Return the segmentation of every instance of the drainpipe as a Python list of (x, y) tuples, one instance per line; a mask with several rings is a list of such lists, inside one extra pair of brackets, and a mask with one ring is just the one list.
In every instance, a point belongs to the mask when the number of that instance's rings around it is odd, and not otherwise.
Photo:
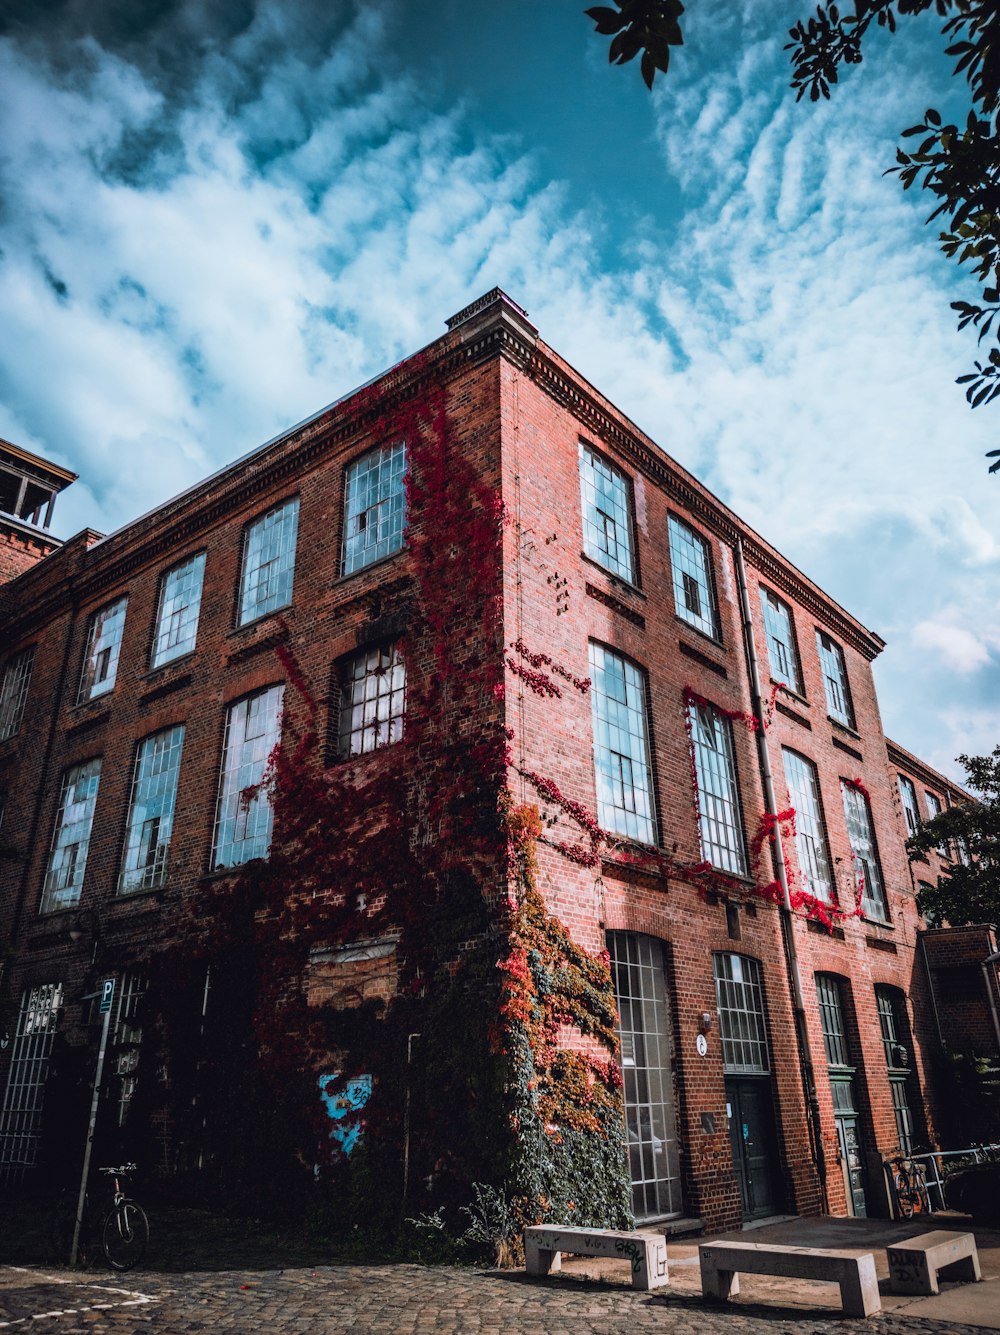
[[(779, 908), (788, 977), (792, 998), (801, 1076), (803, 1087), (811, 1152), (821, 1187), (824, 1210), (829, 1213), (826, 1160), (822, 1140), (820, 1114), (812, 1056), (809, 1044), (800, 968), (795, 942), (794, 925), (781, 832), (775, 821), (772, 847), (775, 870), (783, 899)], [(744, 641), (750, 683), (753, 712), (758, 724), (756, 736), (758, 758), (767, 813), (774, 819), (778, 811), (765, 731), (759, 667), (754, 636), (742, 540), (738, 535), (734, 550), (735, 554)]]
[[(1000, 1020), (997, 1009), (995, 994), (996, 989), (995, 982), (995, 968), (1000, 959), (1000, 950), (986, 957), (981, 964), (989, 1002), (992, 1019), (998, 1047), (998, 1056), (1000, 1056)], [(994, 966), (992, 978), (991, 976), (990, 965)]]

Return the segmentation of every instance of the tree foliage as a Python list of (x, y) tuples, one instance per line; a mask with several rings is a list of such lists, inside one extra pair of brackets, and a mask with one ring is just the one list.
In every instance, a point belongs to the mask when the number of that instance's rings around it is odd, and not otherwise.
[[(937, 109), (927, 109), (921, 122), (904, 130), (895, 166), (888, 171), (898, 176), (905, 191), (916, 185), (929, 192), (936, 202), (927, 222), (940, 221), (939, 241), (945, 254), (968, 269), (982, 288), (978, 302), (953, 301), (960, 330), (972, 325), (981, 343), (991, 335), (1000, 340), (1000, 6), (996, 0), (856, 0), (842, 12), (836, 3), (820, 4), (814, 15), (790, 28), (791, 84), (800, 97), (829, 98), (842, 66), (861, 64), (863, 40), (872, 26), (894, 34), (899, 19), (915, 17), (933, 9), (942, 20), (947, 55), (955, 59), (954, 76), (963, 78), (968, 89), (969, 109), (962, 122), (946, 122)], [(682, 43), (678, 19), (684, 7), (669, 0), (616, 0), (618, 11), (604, 7), (587, 10), (602, 35), (613, 35), (609, 59), (621, 65), (642, 51), (642, 74), (650, 88), (657, 69), (666, 72), (670, 46)], [(1000, 342), (994, 341), (971, 371), (958, 378), (972, 408), (991, 401), (1000, 394)], [(990, 472), (1000, 471), (1000, 450), (989, 451)]]
[(954, 805), (920, 826), (907, 845), (911, 861), (925, 861), (932, 850), (948, 845), (961, 855), (935, 886), (921, 891), (917, 901), (921, 911), (937, 920), (945, 919), (954, 926), (976, 923), (1000, 924), (1000, 745), (990, 755), (974, 757), (963, 755), (958, 758), (966, 770), (968, 786), (978, 795), (978, 800)]

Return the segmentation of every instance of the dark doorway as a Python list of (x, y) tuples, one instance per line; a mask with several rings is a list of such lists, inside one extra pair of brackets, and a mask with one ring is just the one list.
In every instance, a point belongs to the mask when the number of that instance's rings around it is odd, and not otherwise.
[(725, 1083), (734, 1167), (739, 1182), (745, 1220), (753, 1220), (774, 1214), (781, 1208), (782, 1199), (777, 1172), (777, 1147), (772, 1099), (769, 1077), (726, 1077)]

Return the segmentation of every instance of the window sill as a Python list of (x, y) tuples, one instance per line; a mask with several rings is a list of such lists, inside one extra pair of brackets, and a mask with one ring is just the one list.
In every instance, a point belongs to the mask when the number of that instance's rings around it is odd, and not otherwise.
[(806, 708), (811, 708), (810, 703), (806, 697), (800, 694), (792, 688), (781, 682), (772, 676), (770, 680), (772, 686), (777, 686), (782, 694), (790, 698), (800, 705)]
[(403, 554), (408, 551), (408, 547), (404, 544), (396, 550), (365, 565), (358, 567), (348, 573), (339, 575), (332, 581), (331, 587), (336, 588), (369, 572), (396, 560)]
[(720, 637), (709, 634), (693, 624), (675, 611), (675, 621), (682, 627), (698, 636), (700, 640), (713, 646), (721, 652), (728, 652), (727, 646)]
[(828, 714), (827, 716), (828, 720), (833, 727), (839, 731), (844, 733), (860, 743), (862, 740), (861, 736), (855, 729), (832, 716)]
[(239, 624), (226, 634), (228, 640), (245, 634), (266, 625), (269, 620), (276, 621), (280, 618), (286, 620), (290, 618), (294, 620), (294, 606), (291, 602), (283, 606), (264, 613), (253, 619)]
[(199, 884), (213, 882), (240, 875), (249, 867), (256, 863), (258, 864), (267, 862), (268, 858), (254, 858), (242, 863), (213, 869), (204, 873), (199, 879)]
[(139, 680), (156, 684), (167, 674), (180, 666), (189, 664), (197, 651), (192, 649), (155, 667), (152, 667), (139, 677)]
[(588, 565), (602, 573), (610, 582), (615, 591), (634, 596), (646, 602), (648, 597), (640, 586), (615, 572), (584, 551), (581, 551), (580, 555), (582, 560)]

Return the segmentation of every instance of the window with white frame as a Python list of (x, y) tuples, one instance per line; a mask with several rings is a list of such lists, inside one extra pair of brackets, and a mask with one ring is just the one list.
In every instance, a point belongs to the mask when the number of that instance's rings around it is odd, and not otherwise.
[(816, 630), (817, 644), (829, 716), (850, 728), (854, 728), (854, 720), (843, 651), (841, 646), (823, 632)]
[(833, 881), (822, 812), (818, 773), (813, 763), (793, 750), (782, 748), (784, 767), (790, 802), (795, 811), (795, 839), (797, 856), (804, 890), (817, 899), (830, 903), (833, 897)]
[(199, 553), (170, 570), (162, 577), (158, 611), (151, 656), (151, 667), (156, 668), (194, 650), (199, 620), (206, 557), (204, 553)]
[(344, 758), (366, 753), (398, 741), (402, 738), (405, 708), (405, 664), (398, 645), (368, 647), (346, 660), (342, 671), (339, 722), (339, 754)]
[(899, 774), (898, 778), (899, 788), (908, 835), (913, 836), (919, 831), (920, 819), (916, 793), (913, 782), (906, 776)]
[(292, 497), (251, 523), (245, 532), (241, 589), (239, 624), (243, 625), (292, 602), (299, 502), (298, 497)]
[(888, 910), (878, 858), (868, 801), (864, 794), (852, 783), (842, 780), (841, 784), (847, 828), (857, 874), (861, 882), (862, 894), (862, 911), (866, 917), (880, 921), (888, 921)]
[(679, 519), (672, 515), (668, 518), (669, 544), (676, 612), (683, 619), (714, 639), (719, 639), (719, 626), (712, 574), (710, 551), (707, 541)]
[(57, 982), (49, 982), (26, 989), (22, 997), (11, 1049), (11, 1056), (0, 1121), (0, 1182), (13, 1183), (20, 1181), (36, 1161), (49, 1062), (63, 998), (63, 985)]
[(716, 868), (738, 875), (747, 874), (747, 858), (730, 722), (709, 705), (692, 702), (689, 706), (689, 718), (698, 789), (697, 799), (702, 857)]
[(632, 550), (632, 503), (630, 483), (626, 476), (592, 448), (581, 442), (579, 455), (584, 544), (586, 554), (606, 568), (629, 582), (634, 582), (635, 574)]
[(213, 864), (216, 868), (240, 865), (255, 858), (266, 856), (270, 845), (272, 826), (272, 811), (269, 792), (262, 785), (270, 754), (279, 740), (283, 687), (277, 684), (237, 702), (229, 708), (226, 718), (222, 767), (213, 846)]
[(727, 1074), (767, 1074), (770, 1069), (766, 1022), (760, 964), (756, 959), (736, 954), (717, 953), (714, 957), (714, 967), (720, 1036), (724, 1069)]
[(101, 771), (101, 759), (95, 759), (68, 769), (64, 774), (50, 853), (43, 888), (40, 912), (45, 913), (75, 906), (80, 899), (84, 878)]
[(99, 610), (91, 619), (78, 698), (78, 702), (82, 703), (112, 690), (115, 684), (122, 642), (128, 600), (126, 596)]
[(125, 894), (157, 887), (164, 883), (171, 837), (184, 734), (184, 725), (176, 725), (144, 739), (137, 748), (123, 861), (119, 882), (119, 893)]
[[(942, 813), (943, 807), (941, 800), (933, 793), (926, 791), (925, 794), (928, 815), (931, 820)], [(950, 857), (948, 846), (946, 842), (938, 846), (936, 850), (939, 856), (946, 859)]]
[(604, 828), (647, 844), (656, 843), (650, 756), (647, 731), (645, 674), (631, 662), (602, 645), (592, 642), (589, 647), (595, 771), (599, 822)]
[(29, 647), (10, 658), (5, 666), (0, 691), (0, 742), (15, 736), (20, 728), (29, 686), (35, 650), (34, 645)]
[(347, 468), (345, 483), (345, 507), (342, 573), (348, 575), (400, 549), (403, 544), (406, 509), (404, 479), (406, 467), (405, 441), (368, 451)]
[(802, 694), (802, 682), (797, 651), (791, 610), (789, 606), (772, 592), (762, 586), (760, 590), (768, 650), (770, 671), (773, 679), (797, 693)]

